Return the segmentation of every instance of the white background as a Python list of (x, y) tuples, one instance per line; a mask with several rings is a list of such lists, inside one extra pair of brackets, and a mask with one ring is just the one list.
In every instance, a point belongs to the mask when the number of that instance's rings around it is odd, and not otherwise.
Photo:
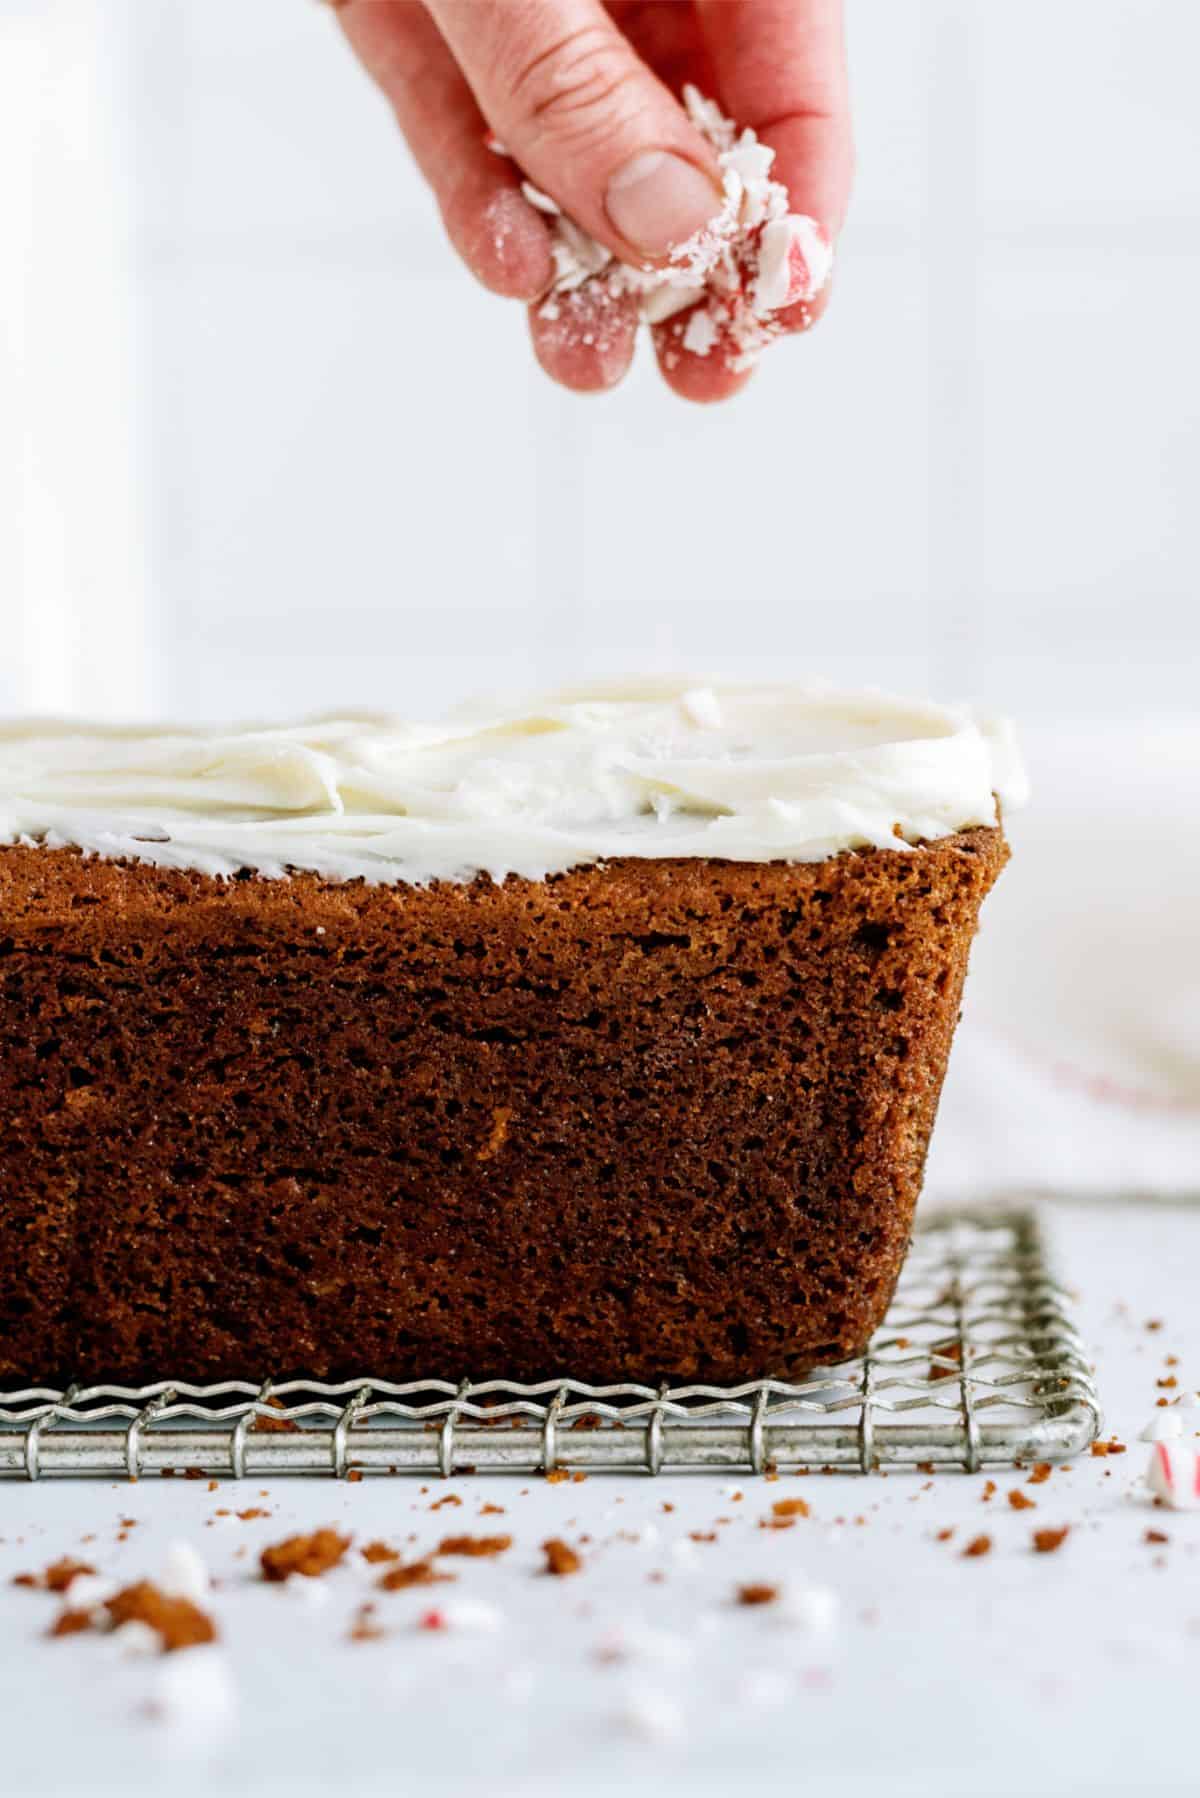
[(850, 0), (851, 54), (861, 169), (829, 317), (812, 339), (776, 349), (749, 394), (726, 411), (694, 411), (662, 391), (646, 359), (616, 395), (583, 401), (551, 388), (532, 365), (519, 309), (476, 290), (455, 261), (391, 120), (316, 0), (1, 0), (0, 49), (4, 313), (0, 573), (19, 648), (0, 665), (0, 704), (223, 716), (354, 702), (426, 710), (475, 689), (602, 669), (785, 670), (986, 699), (1027, 719), (1192, 711), (1200, 648), (1196, 318), (1200, 318), (1200, 11), (1187, 0)]

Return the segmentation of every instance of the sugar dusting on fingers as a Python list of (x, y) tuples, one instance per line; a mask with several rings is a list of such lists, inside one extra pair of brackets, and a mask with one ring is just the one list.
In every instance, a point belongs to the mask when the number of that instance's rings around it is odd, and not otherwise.
[(637, 303), (628, 295), (611, 293), (589, 285), (552, 295), (529, 309), (530, 324), (535, 353), (545, 372), (564, 385), (581, 392), (604, 391), (615, 386), (627, 372), (633, 358), (638, 322)]

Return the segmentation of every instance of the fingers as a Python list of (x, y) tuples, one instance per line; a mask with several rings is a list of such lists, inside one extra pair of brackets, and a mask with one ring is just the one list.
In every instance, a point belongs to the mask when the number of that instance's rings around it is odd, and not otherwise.
[(429, 9), (459, 63), (485, 117), (521, 167), (581, 226), (625, 261), (657, 261), (698, 231), (720, 210), (721, 189), (712, 152), (663, 83), (645, 65), (597, 0), (429, 0)]
[(487, 127), (470, 90), (428, 13), (416, 0), (343, 0), (337, 15), (352, 46), (391, 104), (401, 129), (436, 198), (450, 239), (475, 276), (495, 293), (528, 301), (548, 287), (553, 271), (549, 234), (542, 216), (522, 197), (519, 173), (509, 161), (486, 147)]
[(777, 152), (772, 174), (788, 188), (792, 211), (816, 217), (832, 240), (840, 233), (848, 205), (853, 169), (853, 146), (849, 107), (841, 0), (697, 0), (698, 11), (725, 109), (739, 124), (751, 127)]
[(562, 385), (581, 393), (605, 391), (619, 383), (633, 361), (640, 315), (634, 295), (612, 296), (592, 283), (574, 291), (558, 294), (530, 307), (530, 328), (535, 354), (543, 370)]
[(730, 346), (718, 340), (707, 355), (701, 356), (683, 347), (682, 338), (690, 314), (684, 313), (653, 327), (653, 340), (660, 370), (668, 386), (681, 397), (704, 405), (727, 399), (741, 390), (753, 376), (753, 367), (737, 368), (731, 367), (732, 353)]

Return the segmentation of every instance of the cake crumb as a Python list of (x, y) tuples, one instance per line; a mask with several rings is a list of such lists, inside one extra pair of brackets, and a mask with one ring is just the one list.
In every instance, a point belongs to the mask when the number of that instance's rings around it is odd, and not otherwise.
[(429, 1559), (425, 1559), (403, 1565), (392, 1567), (377, 1582), (378, 1589), (390, 1592), (409, 1588), (453, 1581), (456, 1576), (437, 1570)]
[(1014, 1510), (1023, 1510), (1036, 1508), (1036, 1501), (1028, 1496), (1019, 1488), (1012, 1488), (1008, 1494), (1008, 1502)]
[(257, 1506), (252, 1506), (235, 1513), (238, 1519), (244, 1522), (265, 1518), (271, 1515), (270, 1510)]
[(259, 1558), (264, 1579), (273, 1582), (285, 1581), (293, 1574), (308, 1578), (320, 1577), (340, 1562), (350, 1545), (351, 1537), (341, 1535), (331, 1528), (322, 1528), (311, 1534), (293, 1536), (263, 1550)]
[(739, 1605), (751, 1607), (771, 1603), (779, 1598), (780, 1588), (775, 1585), (757, 1582), (740, 1585), (737, 1589), (736, 1598)]
[(1034, 1531), (1032, 1540), (1035, 1552), (1040, 1553), (1055, 1552), (1061, 1547), (1069, 1534), (1069, 1525), (1058, 1528), (1045, 1528)]
[(1032, 1467), (1027, 1483), (1035, 1485), (1044, 1483), (1050, 1478), (1052, 1471), (1051, 1463), (1039, 1462)]
[(479, 1515), (501, 1515), (505, 1514), (505, 1507), (491, 1502), (485, 1502), (480, 1509)]
[(997, 1486), (995, 1480), (989, 1479), (986, 1482), (981, 1495), (982, 1502), (989, 1502), (992, 1498), (997, 1490)]
[(365, 1545), (360, 1549), (361, 1558), (369, 1564), (374, 1564), (400, 1561), (400, 1552), (389, 1544), (381, 1540), (376, 1540)]
[(567, 1469), (555, 1467), (546, 1471), (544, 1476), (547, 1483), (556, 1484), (565, 1482), (571, 1477)]
[(64, 1608), (46, 1634), (53, 1639), (90, 1630), (93, 1626), (90, 1614), (86, 1611)]
[(541, 1545), (546, 1558), (545, 1573), (555, 1576), (566, 1576), (580, 1571), (583, 1565), (582, 1559), (578, 1553), (560, 1538), (549, 1538)]
[(981, 1534), (971, 1539), (962, 1550), (963, 1558), (977, 1558), (987, 1555), (992, 1549), (992, 1538), (986, 1534)]
[(79, 1576), (95, 1576), (96, 1568), (91, 1564), (65, 1555), (47, 1566), (40, 1575), (21, 1573), (13, 1577), (12, 1584), (16, 1586), (44, 1590), (58, 1594), (66, 1593), (73, 1580)]
[(463, 1534), (443, 1538), (437, 1550), (437, 1554), (479, 1558), (502, 1554), (512, 1547), (512, 1535), (476, 1536)]
[(1159, 1545), (1168, 1543), (1170, 1539), (1166, 1532), (1152, 1528), (1147, 1528), (1144, 1533), (1143, 1539), (1145, 1543)]
[(955, 1530), (953, 1526), (948, 1526), (937, 1531), (935, 1539), (940, 1542), (950, 1541), (955, 1534)]
[(447, 1506), (459, 1506), (463, 1503), (461, 1497), (455, 1493), (447, 1493), (440, 1498), (432, 1502), (428, 1508), (431, 1512), (435, 1512)]
[(214, 1641), (218, 1633), (212, 1620), (192, 1599), (166, 1594), (150, 1581), (140, 1581), (120, 1591), (102, 1607), (115, 1630), (134, 1622), (145, 1625), (158, 1635), (162, 1653), (170, 1653)]

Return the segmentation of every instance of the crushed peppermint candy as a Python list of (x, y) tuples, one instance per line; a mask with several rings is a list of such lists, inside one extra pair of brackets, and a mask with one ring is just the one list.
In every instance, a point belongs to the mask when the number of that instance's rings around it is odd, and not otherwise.
[(749, 128), (741, 130), (690, 84), (682, 92), (689, 118), (715, 150), (722, 175), (723, 203), (719, 212), (698, 233), (674, 249), (665, 266), (640, 268), (626, 264), (561, 211), (552, 198), (526, 181), (522, 187), (527, 201), (550, 218), (555, 279), (539, 310), (543, 320), (559, 320), (564, 306), (601, 306), (635, 295), (643, 323), (660, 325), (687, 311), (671, 331), (686, 351), (703, 358), (721, 344), (727, 365), (736, 371), (752, 366), (762, 349), (784, 330), (776, 315), (786, 308), (812, 301), (827, 282), (833, 261), (833, 249), (820, 223), (806, 215), (789, 213), (787, 188), (769, 176), (775, 153)]
[(1200, 1454), (1190, 1447), (1159, 1440), (1152, 1447), (1146, 1474), (1147, 1486), (1156, 1499), (1168, 1507), (1176, 1509), (1200, 1509)]

